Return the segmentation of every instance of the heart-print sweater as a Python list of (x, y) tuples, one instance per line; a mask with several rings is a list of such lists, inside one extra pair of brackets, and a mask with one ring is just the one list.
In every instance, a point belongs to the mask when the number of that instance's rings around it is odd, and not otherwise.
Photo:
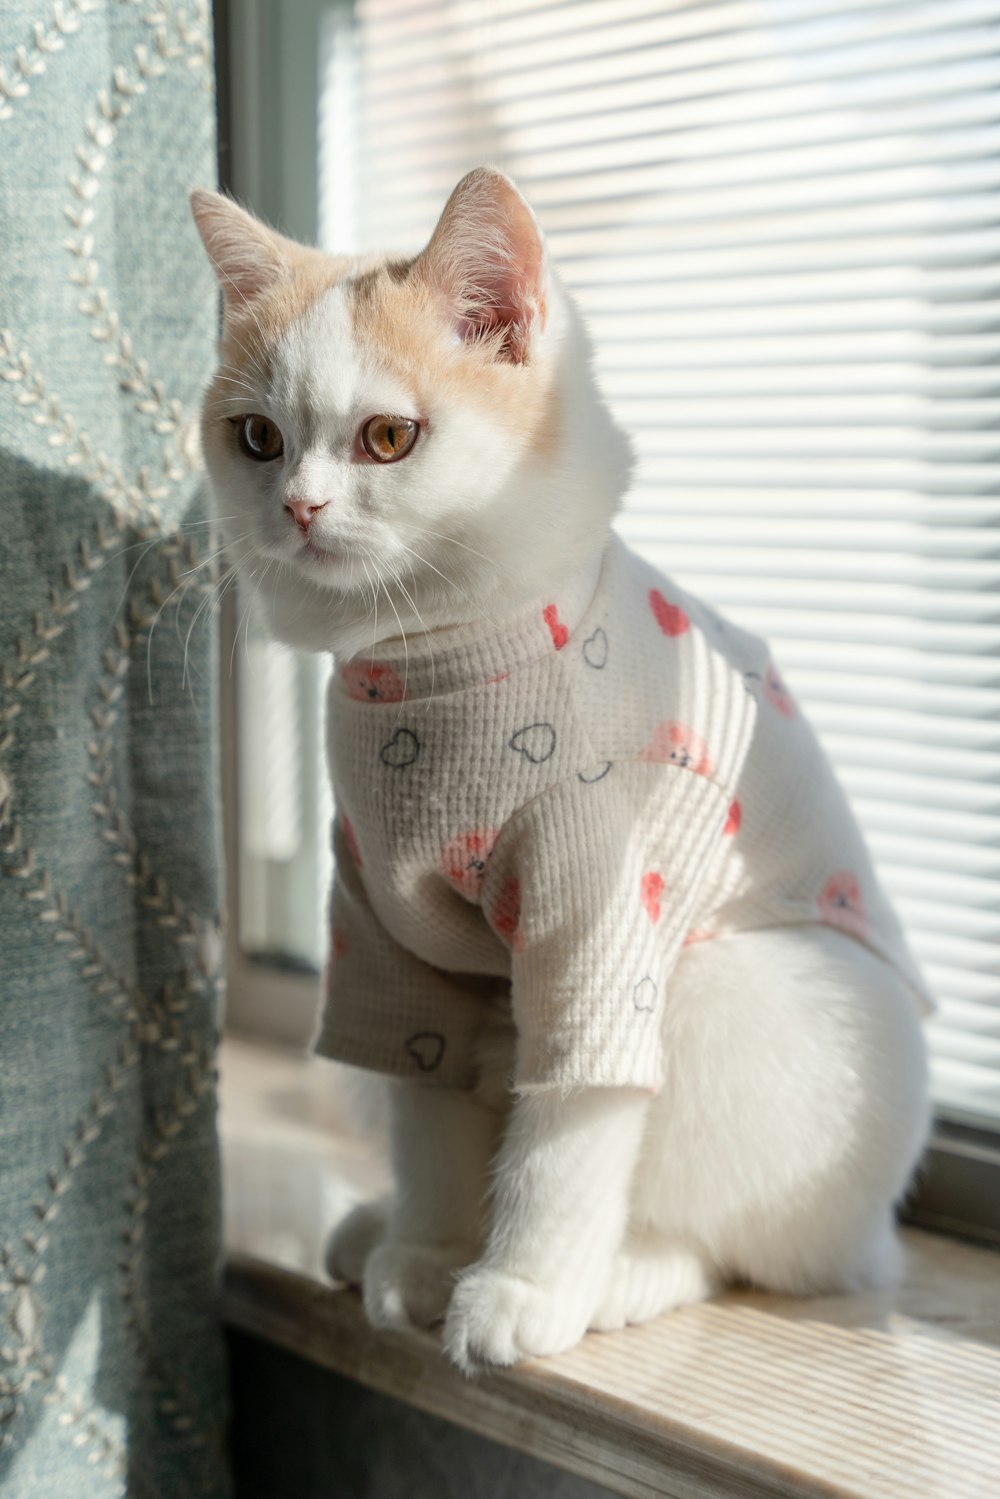
[(518, 1031), (514, 1088), (627, 1085), (656, 1090), (662, 1081), (661, 1016), (670, 1002), (670, 976), (686, 946), (756, 929), (820, 923), (836, 927), (895, 967), (925, 1010), (931, 1003), (832, 768), (759, 639), (735, 626), (646, 565), (613, 536), (598, 569), (517, 616), (410, 639), (408, 651), (354, 659), (333, 675), (329, 701), (329, 751), (337, 813), (329, 991), (317, 1041), (319, 1053), (364, 1067), (464, 1088), (475, 1083), (477, 1037), (504, 1013)]

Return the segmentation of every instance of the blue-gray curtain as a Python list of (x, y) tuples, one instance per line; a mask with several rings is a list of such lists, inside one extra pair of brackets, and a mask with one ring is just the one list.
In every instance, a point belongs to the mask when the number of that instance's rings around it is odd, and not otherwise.
[(157, 0), (4, 0), (0, 17), (0, 1487), (4, 1499), (100, 1499), (119, 1494), (175, 1499), (226, 1494), (222, 1343), (218, 1321), (219, 1191), (213, 1072), (220, 986), (212, 592), (216, 573), (199, 469), (196, 406), (211, 366), (216, 323), (216, 291), (189, 219), (187, 190), (215, 179), (211, 16), (208, 7)]

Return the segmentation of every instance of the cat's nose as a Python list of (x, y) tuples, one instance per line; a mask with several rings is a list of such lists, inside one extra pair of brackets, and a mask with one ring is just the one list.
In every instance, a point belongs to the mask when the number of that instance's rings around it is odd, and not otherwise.
[(327, 501), (319, 504), (297, 498), (291, 498), (284, 501), (285, 507), (290, 511), (299, 527), (304, 533), (308, 532), (311, 523), (316, 513), (325, 507)]

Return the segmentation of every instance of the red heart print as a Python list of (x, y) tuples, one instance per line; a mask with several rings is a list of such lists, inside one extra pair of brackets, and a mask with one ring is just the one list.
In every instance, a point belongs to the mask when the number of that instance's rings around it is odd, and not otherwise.
[(348, 944), (342, 932), (335, 928), (332, 933), (332, 960), (336, 961), (341, 959), (346, 955)]
[(657, 725), (650, 743), (639, 752), (638, 759), (644, 762), (672, 764), (691, 769), (697, 774), (712, 776), (714, 772), (713, 762), (706, 745), (695, 733), (684, 725), (674, 722), (665, 722)]
[(723, 832), (725, 836), (733, 836), (739, 831), (742, 820), (742, 810), (739, 800), (734, 800), (730, 806), (726, 823)]
[(524, 944), (519, 929), (521, 910), (521, 887), (519, 881), (515, 876), (505, 882), (493, 906), (491, 913), (492, 925), (499, 936), (508, 943), (514, 952), (522, 952)]
[(642, 875), (641, 886), (641, 895), (642, 903), (649, 918), (654, 925), (658, 923), (661, 915), (661, 906), (660, 902), (665, 887), (663, 877), (657, 871), (650, 871)]
[(354, 660), (346, 663), (340, 673), (351, 698), (357, 701), (381, 703), (394, 703), (403, 701), (405, 696), (403, 683), (392, 667), (383, 663)]
[(561, 650), (569, 640), (569, 632), (566, 626), (559, 621), (556, 604), (549, 604), (543, 610), (543, 618), (550, 632), (556, 651)]
[(655, 587), (649, 594), (649, 601), (654, 616), (661, 630), (669, 637), (676, 637), (688, 631), (690, 627), (689, 618), (680, 606), (669, 603)]
[(446, 846), (441, 855), (441, 868), (450, 882), (470, 900), (478, 902), (489, 857), (499, 834), (498, 829), (480, 829), (457, 835)]
[(861, 939), (865, 939), (867, 935), (867, 921), (860, 886), (856, 876), (850, 871), (838, 871), (827, 880), (818, 898), (820, 921), (839, 928)]

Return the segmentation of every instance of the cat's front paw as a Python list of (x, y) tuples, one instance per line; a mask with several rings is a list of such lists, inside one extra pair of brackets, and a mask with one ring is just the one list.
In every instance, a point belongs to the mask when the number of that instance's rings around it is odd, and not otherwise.
[(450, 1359), (467, 1374), (488, 1366), (509, 1366), (525, 1358), (554, 1354), (572, 1348), (586, 1332), (590, 1303), (566, 1286), (537, 1284), (484, 1265), (473, 1266), (460, 1276), (450, 1303), (444, 1331), (444, 1346)]
[(387, 1239), (373, 1250), (365, 1266), (363, 1278), (363, 1290), (366, 1314), (375, 1327), (404, 1328), (410, 1326), (430, 1327), (444, 1319), (459, 1270), (468, 1263), (475, 1251), (465, 1245), (428, 1246)]

